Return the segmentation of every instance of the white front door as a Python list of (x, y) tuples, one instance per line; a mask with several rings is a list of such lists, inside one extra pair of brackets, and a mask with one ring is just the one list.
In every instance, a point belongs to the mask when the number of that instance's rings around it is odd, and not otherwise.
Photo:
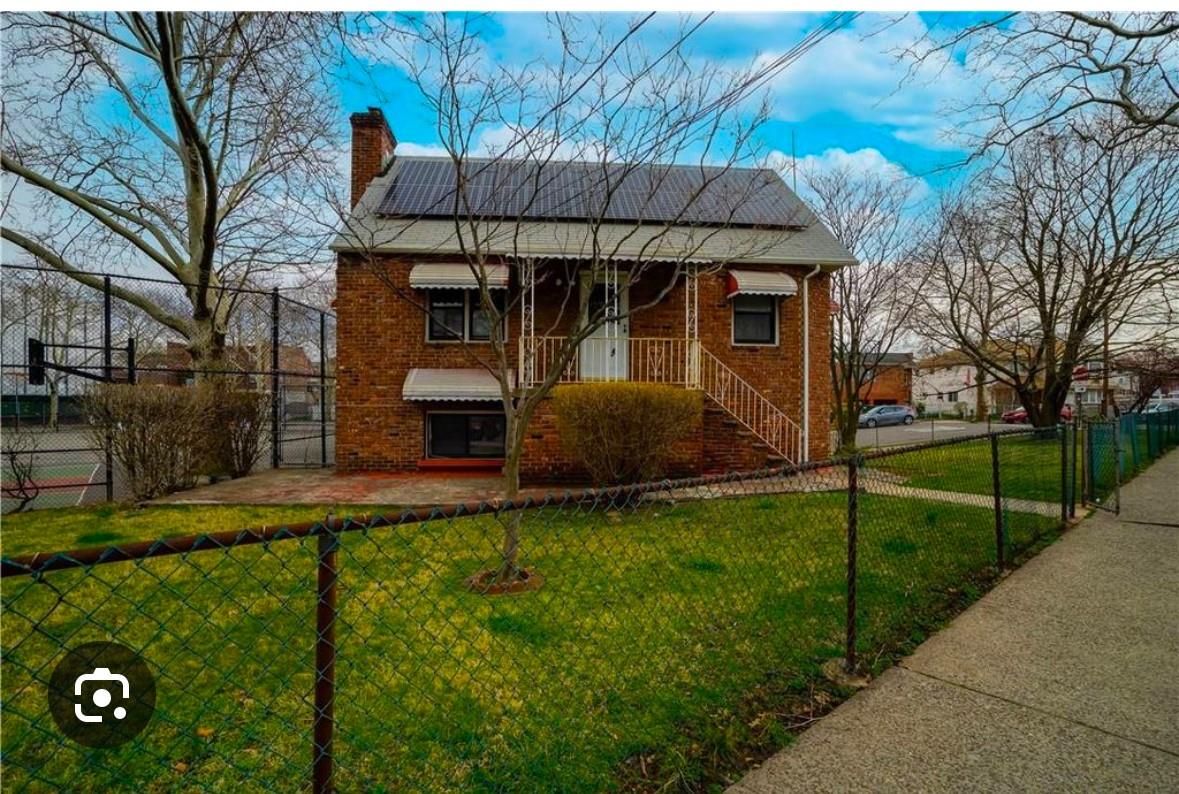
[(579, 374), (581, 380), (628, 380), (628, 321), (624, 316), (628, 310), (626, 274), (599, 274), (594, 280), (590, 273), (584, 273), (581, 282), (582, 298), (588, 293), (586, 314), (581, 320), (586, 323), (588, 317), (596, 317), (605, 307), (605, 315), (608, 319), (583, 340), (579, 349)]

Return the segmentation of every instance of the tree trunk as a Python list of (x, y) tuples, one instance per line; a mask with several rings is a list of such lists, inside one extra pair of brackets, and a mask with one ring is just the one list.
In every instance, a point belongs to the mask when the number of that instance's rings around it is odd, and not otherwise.
[(205, 318), (192, 320), (192, 330), (188, 337), (187, 350), (191, 357), (195, 378), (200, 381), (206, 375), (224, 368), (226, 335), (222, 325), (218, 323), (215, 315)]
[(49, 409), (48, 426), (50, 430), (57, 431), (59, 423), (59, 385), (56, 378), (50, 378), (46, 382), (49, 399)]
[[(520, 466), (524, 436), (523, 428), (518, 429), (517, 424), (521, 418), (513, 412), (508, 415), (507, 437), (510, 443), (505, 452), (505, 459), (503, 471), (503, 481), (504, 497), (506, 501), (515, 501), (519, 498), (520, 484)], [(507, 583), (515, 580), (519, 575), (518, 559), (520, 544), (520, 530), (523, 512), (514, 509), (504, 526), (504, 536), (502, 541), (500, 566), (496, 576), (497, 583)]]
[(980, 367), (976, 367), (975, 374), (975, 380), (976, 420), (983, 420), (988, 415), (990, 408), (987, 402), (984, 381), (986, 375), (984, 370)]

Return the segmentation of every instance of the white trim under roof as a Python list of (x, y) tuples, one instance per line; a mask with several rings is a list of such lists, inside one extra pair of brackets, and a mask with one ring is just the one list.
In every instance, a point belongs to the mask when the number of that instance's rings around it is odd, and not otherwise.
[[(478, 289), (479, 283), (471, 265), (464, 263), (418, 263), (413, 266), (410, 273), (410, 286), (415, 289)], [(488, 289), (506, 289), (509, 285), (509, 266), (502, 264), (482, 266)]]
[(491, 401), (499, 402), (502, 398), (499, 383), (495, 376), (487, 370), (475, 368), (449, 369), (436, 369), (414, 368), (409, 371), (403, 385), (402, 398), (407, 401), (470, 401), (474, 402)]
[(727, 297), (731, 298), (739, 294), (762, 295), (770, 295), (786, 297), (798, 295), (798, 283), (787, 273), (775, 271), (766, 271), (744, 270), (731, 268), (727, 270), (729, 276)]

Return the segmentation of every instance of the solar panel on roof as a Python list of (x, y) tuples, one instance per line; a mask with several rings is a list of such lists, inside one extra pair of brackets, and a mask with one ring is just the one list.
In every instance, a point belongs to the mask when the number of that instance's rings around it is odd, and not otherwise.
[(762, 169), (726, 169), (691, 166), (636, 166), (571, 162), (534, 163), (515, 160), (473, 160), (463, 163), (463, 180), (456, 179), (456, 166), (448, 159), (400, 158), (377, 212), (387, 216), (449, 217), (456, 211), (478, 217), (566, 220), (601, 219), (605, 221), (781, 227), (804, 225), (809, 221), (805, 207), (774, 172)]

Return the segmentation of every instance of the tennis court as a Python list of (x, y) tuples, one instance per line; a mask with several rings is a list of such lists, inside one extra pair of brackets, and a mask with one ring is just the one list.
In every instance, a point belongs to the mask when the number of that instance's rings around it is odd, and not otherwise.
[[(32, 477), (38, 491), (36, 498), (27, 509), (75, 506), (91, 502), (102, 501), (105, 497), (105, 485), (104, 466), (101, 460), (57, 462), (38, 460), (33, 466)], [(19, 500), (13, 490), (17, 482), (6, 460), (0, 468), (0, 487), (2, 491), (3, 510), (6, 512), (18, 506)], [(85, 453), (97, 457), (99, 453)], [(83, 453), (73, 453), (78, 457)]]

